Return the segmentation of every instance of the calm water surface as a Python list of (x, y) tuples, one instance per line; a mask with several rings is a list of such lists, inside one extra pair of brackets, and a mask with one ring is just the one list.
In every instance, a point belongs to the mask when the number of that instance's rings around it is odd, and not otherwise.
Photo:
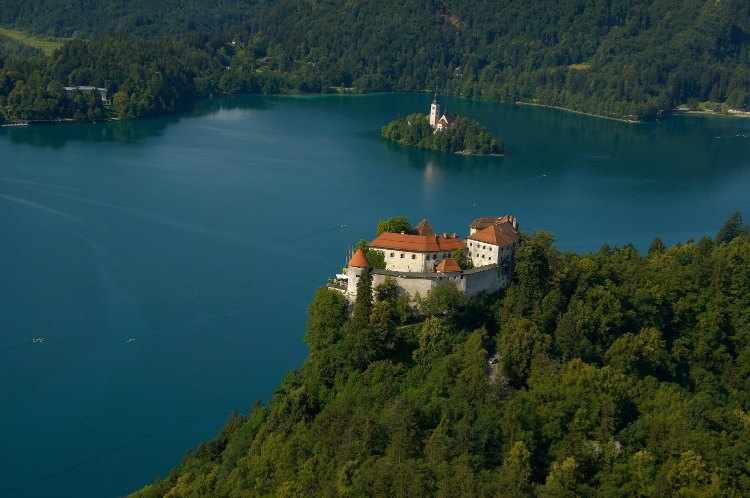
[(426, 215), (437, 230), (464, 233), (471, 217), (509, 213), (518, 215), (524, 230), (552, 230), (564, 250), (595, 250), (605, 242), (618, 246), (632, 241), (641, 250), (657, 235), (669, 243), (713, 233), (734, 209), (750, 215), (750, 120), (677, 118), (658, 124), (633, 126), (553, 111), (448, 100), (448, 110), (474, 116), (508, 141), (506, 158), (463, 158), (403, 149), (378, 140), (379, 127), (396, 115), (427, 109), (428, 95), (374, 95), (365, 97), (243, 98), (210, 102), (184, 116), (135, 122), (0, 129), (0, 425), (2, 432), (0, 497), (118, 497), (163, 474), (190, 448), (215, 434), (232, 410), (247, 411), (256, 399), (267, 400), (285, 373), (302, 362), (305, 310), (314, 289), (342, 265), (348, 244), (371, 235), (378, 217), (405, 214), (415, 221)]

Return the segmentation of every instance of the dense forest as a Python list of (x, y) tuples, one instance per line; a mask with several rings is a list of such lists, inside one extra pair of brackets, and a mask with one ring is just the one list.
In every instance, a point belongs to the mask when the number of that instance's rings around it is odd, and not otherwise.
[(750, 3), (745, 0), (449, 0), (408, 0), (303, 2), (298, 0), (170, 0), (162, 2), (99, 0), (72, 2), (65, 0), (0, 0), (0, 23), (40, 34), (79, 38), (49, 60), (0, 59), (0, 106), (8, 119), (28, 119), (46, 115), (71, 118), (70, 112), (89, 111), (61, 101), (56, 84), (78, 83), (105, 86), (114, 94), (125, 88), (114, 114), (122, 118), (173, 111), (203, 96), (223, 93), (427, 90), (468, 97), (555, 105), (609, 116), (650, 119), (670, 113), (677, 105), (695, 106), (708, 101), (739, 109), (750, 109)]
[(630, 247), (604, 247), (592, 254), (576, 254), (557, 251), (549, 233), (526, 234), (515, 258), (513, 283), (501, 294), (466, 300), (450, 284), (437, 287), (413, 310), (403, 304), (390, 283), (373, 290), (367, 275), (359, 281), (358, 298), (349, 311), (342, 294), (323, 288), (316, 293), (310, 307), (306, 336), (310, 355), (302, 367), (288, 375), (267, 405), (256, 404), (248, 413), (232, 416), (219, 436), (190, 453), (168, 477), (132, 495), (137, 498), (168, 497), (340, 496), (415, 497), (425, 496), (540, 497), (709, 497), (750, 496), (750, 231), (735, 214), (716, 236), (667, 247), (657, 238), (646, 255)]
[(384, 138), (403, 145), (444, 152), (474, 155), (503, 154), (503, 141), (494, 137), (478, 123), (467, 118), (457, 117), (452, 125), (447, 129), (435, 133), (430, 125), (428, 116), (424, 114), (412, 114), (405, 117), (396, 119), (383, 127), (381, 133)]

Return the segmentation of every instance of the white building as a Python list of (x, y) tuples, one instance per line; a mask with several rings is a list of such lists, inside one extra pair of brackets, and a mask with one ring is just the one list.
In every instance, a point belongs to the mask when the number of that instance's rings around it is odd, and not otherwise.
[(429, 125), (436, 131), (441, 131), (451, 127), (455, 124), (456, 119), (454, 116), (443, 113), (441, 115), (441, 109), (436, 96), (435, 96), (431, 105), (429, 117)]
[[(373, 289), (391, 278), (402, 291), (413, 299), (418, 295), (425, 296), (436, 285), (442, 282), (452, 282), (463, 293), (470, 296), (484, 292), (494, 292), (506, 286), (510, 280), (510, 263), (520, 240), (515, 217), (506, 217), (480, 218), (471, 223), (469, 237), (465, 242), (455, 234), (435, 234), (427, 221), (423, 220), (417, 227), (417, 234), (383, 232), (370, 243), (368, 248), (384, 254), (385, 268), (373, 270), (363, 249), (359, 249), (353, 254), (342, 274), (338, 274), (328, 287), (343, 292), (350, 301), (355, 301), (357, 293), (357, 284), (363, 273), (371, 272)], [(452, 255), (456, 249), (466, 250), (475, 268), (461, 268)]]
[(384, 254), (386, 270), (405, 272), (433, 272), (440, 262), (452, 256), (453, 251), (465, 249), (466, 245), (464, 241), (455, 234), (435, 234), (432, 228), (426, 220), (422, 220), (417, 227), (417, 234), (393, 233), (385, 232), (376, 237), (369, 245), (371, 249), (376, 250)]
[(497, 218), (481, 218), (474, 220), (470, 226), (470, 234), (467, 240), (468, 253), (475, 268), (491, 265), (504, 265), (510, 261), (520, 240), (517, 219), (513, 216), (505, 216)]
[(108, 92), (106, 88), (95, 87), (91, 86), (68, 86), (64, 88), (65, 93), (69, 96), (73, 96), (77, 93), (96, 93), (98, 94), (103, 105), (108, 106), (112, 104), (108, 96)]

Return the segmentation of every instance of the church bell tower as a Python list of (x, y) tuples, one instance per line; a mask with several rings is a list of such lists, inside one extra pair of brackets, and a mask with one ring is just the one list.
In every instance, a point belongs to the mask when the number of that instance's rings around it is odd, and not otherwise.
[(440, 118), (440, 105), (438, 104), (436, 94), (431, 105), (429, 119), (429, 123), (432, 128), (435, 129)]

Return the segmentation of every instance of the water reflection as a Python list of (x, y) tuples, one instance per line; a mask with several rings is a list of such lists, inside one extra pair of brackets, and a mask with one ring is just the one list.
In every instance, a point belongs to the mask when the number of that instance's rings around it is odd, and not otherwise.
[(218, 99), (206, 99), (199, 102), (193, 107), (183, 113), (144, 119), (90, 123), (66, 123), (40, 124), (22, 128), (0, 128), (0, 140), (7, 138), (10, 143), (57, 149), (62, 148), (70, 142), (105, 143), (140, 144), (151, 138), (162, 136), (166, 129), (186, 119), (209, 117), (212, 121), (223, 122), (238, 122), (246, 119), (249, 112), (267, 110), (272, 107), (272, 101), (259, 96), (244, 96)]

